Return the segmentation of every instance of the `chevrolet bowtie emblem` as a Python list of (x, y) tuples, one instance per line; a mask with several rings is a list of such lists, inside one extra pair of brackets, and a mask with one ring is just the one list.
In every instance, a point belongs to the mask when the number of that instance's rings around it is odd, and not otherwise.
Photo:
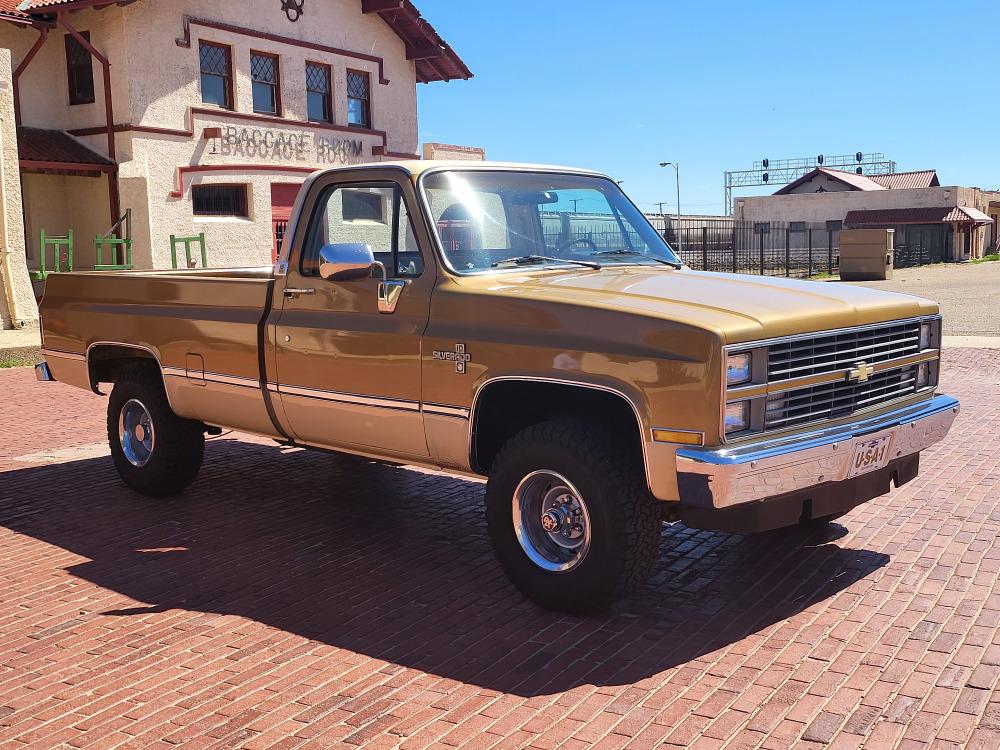
[(875, 371), (875, 367), (873, 365), (869, 365), (863, 361), (855, 363), (855, 367), (848, 372), (848, 381), (855, 381), (863, 383), (868, 381)]

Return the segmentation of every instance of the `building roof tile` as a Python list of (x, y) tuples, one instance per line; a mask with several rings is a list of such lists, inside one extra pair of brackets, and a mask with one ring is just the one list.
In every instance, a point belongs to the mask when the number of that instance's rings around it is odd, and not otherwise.
[(992, 219), (982, 212), (970, 207), (943, 206), (945, 207), (922, 207), (849, 211), (844, 220), (844, 226), (848, 228), (871, 228), (909, 224), (935, 224), (939, 223), (974, 224), (980, 225), (992, 223)]
[(17, 127), (17, 135), (19, 158), (22, 162), (31, 162), (41, 164), (64, 164), (69, 166), (85, 166), (92, 169), (113, 168), (114, 163), (90, 149), (64, 131), (22, 127)]
[(926, 170), (903, 172), (881, 175), (871, 175), (869, 178), (888, 189), (907, 189), (933, 187), (940, 186), (936, 170)]

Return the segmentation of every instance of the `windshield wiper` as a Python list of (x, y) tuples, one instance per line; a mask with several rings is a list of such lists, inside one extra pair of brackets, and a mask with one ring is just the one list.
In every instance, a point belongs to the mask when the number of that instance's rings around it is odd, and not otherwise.
[(602, 257), (620, 255), (639, 256), (676, 269), (683, 269), (683, 264), (678, 263), (636, 251), (630, 250), (609, 250), (592, 254), (595, 256)]
[(596, 262), (529, 254), (505, 259), (492, 263), (491, 267), (496, 268), (502, 265), (511, 264), (519, 266), (524, 265), (532, 265), (549, 262), (570, 264), (574, 264), (597, 270), (600, 270), (603, 266)]

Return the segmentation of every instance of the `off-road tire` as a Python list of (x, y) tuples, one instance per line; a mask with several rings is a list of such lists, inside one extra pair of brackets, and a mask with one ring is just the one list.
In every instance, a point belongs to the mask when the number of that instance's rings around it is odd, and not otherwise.
[[(130, 367), (116, 383), (109, 399), (107, 423), (108, 439), (115, 468), (126, 485), (140, 494), (156, 497), (174, 495), (184, 490), (196, 479), (202, 464), (205, 444), (204, 425), (200, 422), (184, 419), (176, 415), (169, 406), (161, 377), (155, 369), (144, 364), (137, 364)], [(140, 467), (133, 465), (126, 456), (119, 437), (119, 417), (124, 406), (132, 399), (140, 401), (146, 408), (151, 418), (155, 439), (154, 446), (147, 463)]]
[[(633, 455), (616, 439), (594, 425), (579, 420), (561, 419), (541, 423), (520, 431), (503, 446), (492, 465), (486, 492), (487, 526), (495, 553), (508, 577), (524, 595), (546, 608), (578, 613), (603, 610), (652, 575), (658, 555), (662, 526), (660, 505), (647, 489), (641, 455)], [(577, 567), (565, 572), (547, 572), (530, 560), (518, 540), (514, 526), (512, 506), (515, 490), (525, 476), (542, 469), (559, 473), (578, 489), (587, 506), (591, 523), (590, 549)]]

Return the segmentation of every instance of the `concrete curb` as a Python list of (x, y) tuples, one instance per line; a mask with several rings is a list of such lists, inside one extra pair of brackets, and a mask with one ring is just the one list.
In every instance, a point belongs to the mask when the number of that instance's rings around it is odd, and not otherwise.
[(942, 346), (946, 348), (962, 348), (995, 349), (1000, 350), (1000, 336), (950, 336), (946, 335), (942, 337)]

